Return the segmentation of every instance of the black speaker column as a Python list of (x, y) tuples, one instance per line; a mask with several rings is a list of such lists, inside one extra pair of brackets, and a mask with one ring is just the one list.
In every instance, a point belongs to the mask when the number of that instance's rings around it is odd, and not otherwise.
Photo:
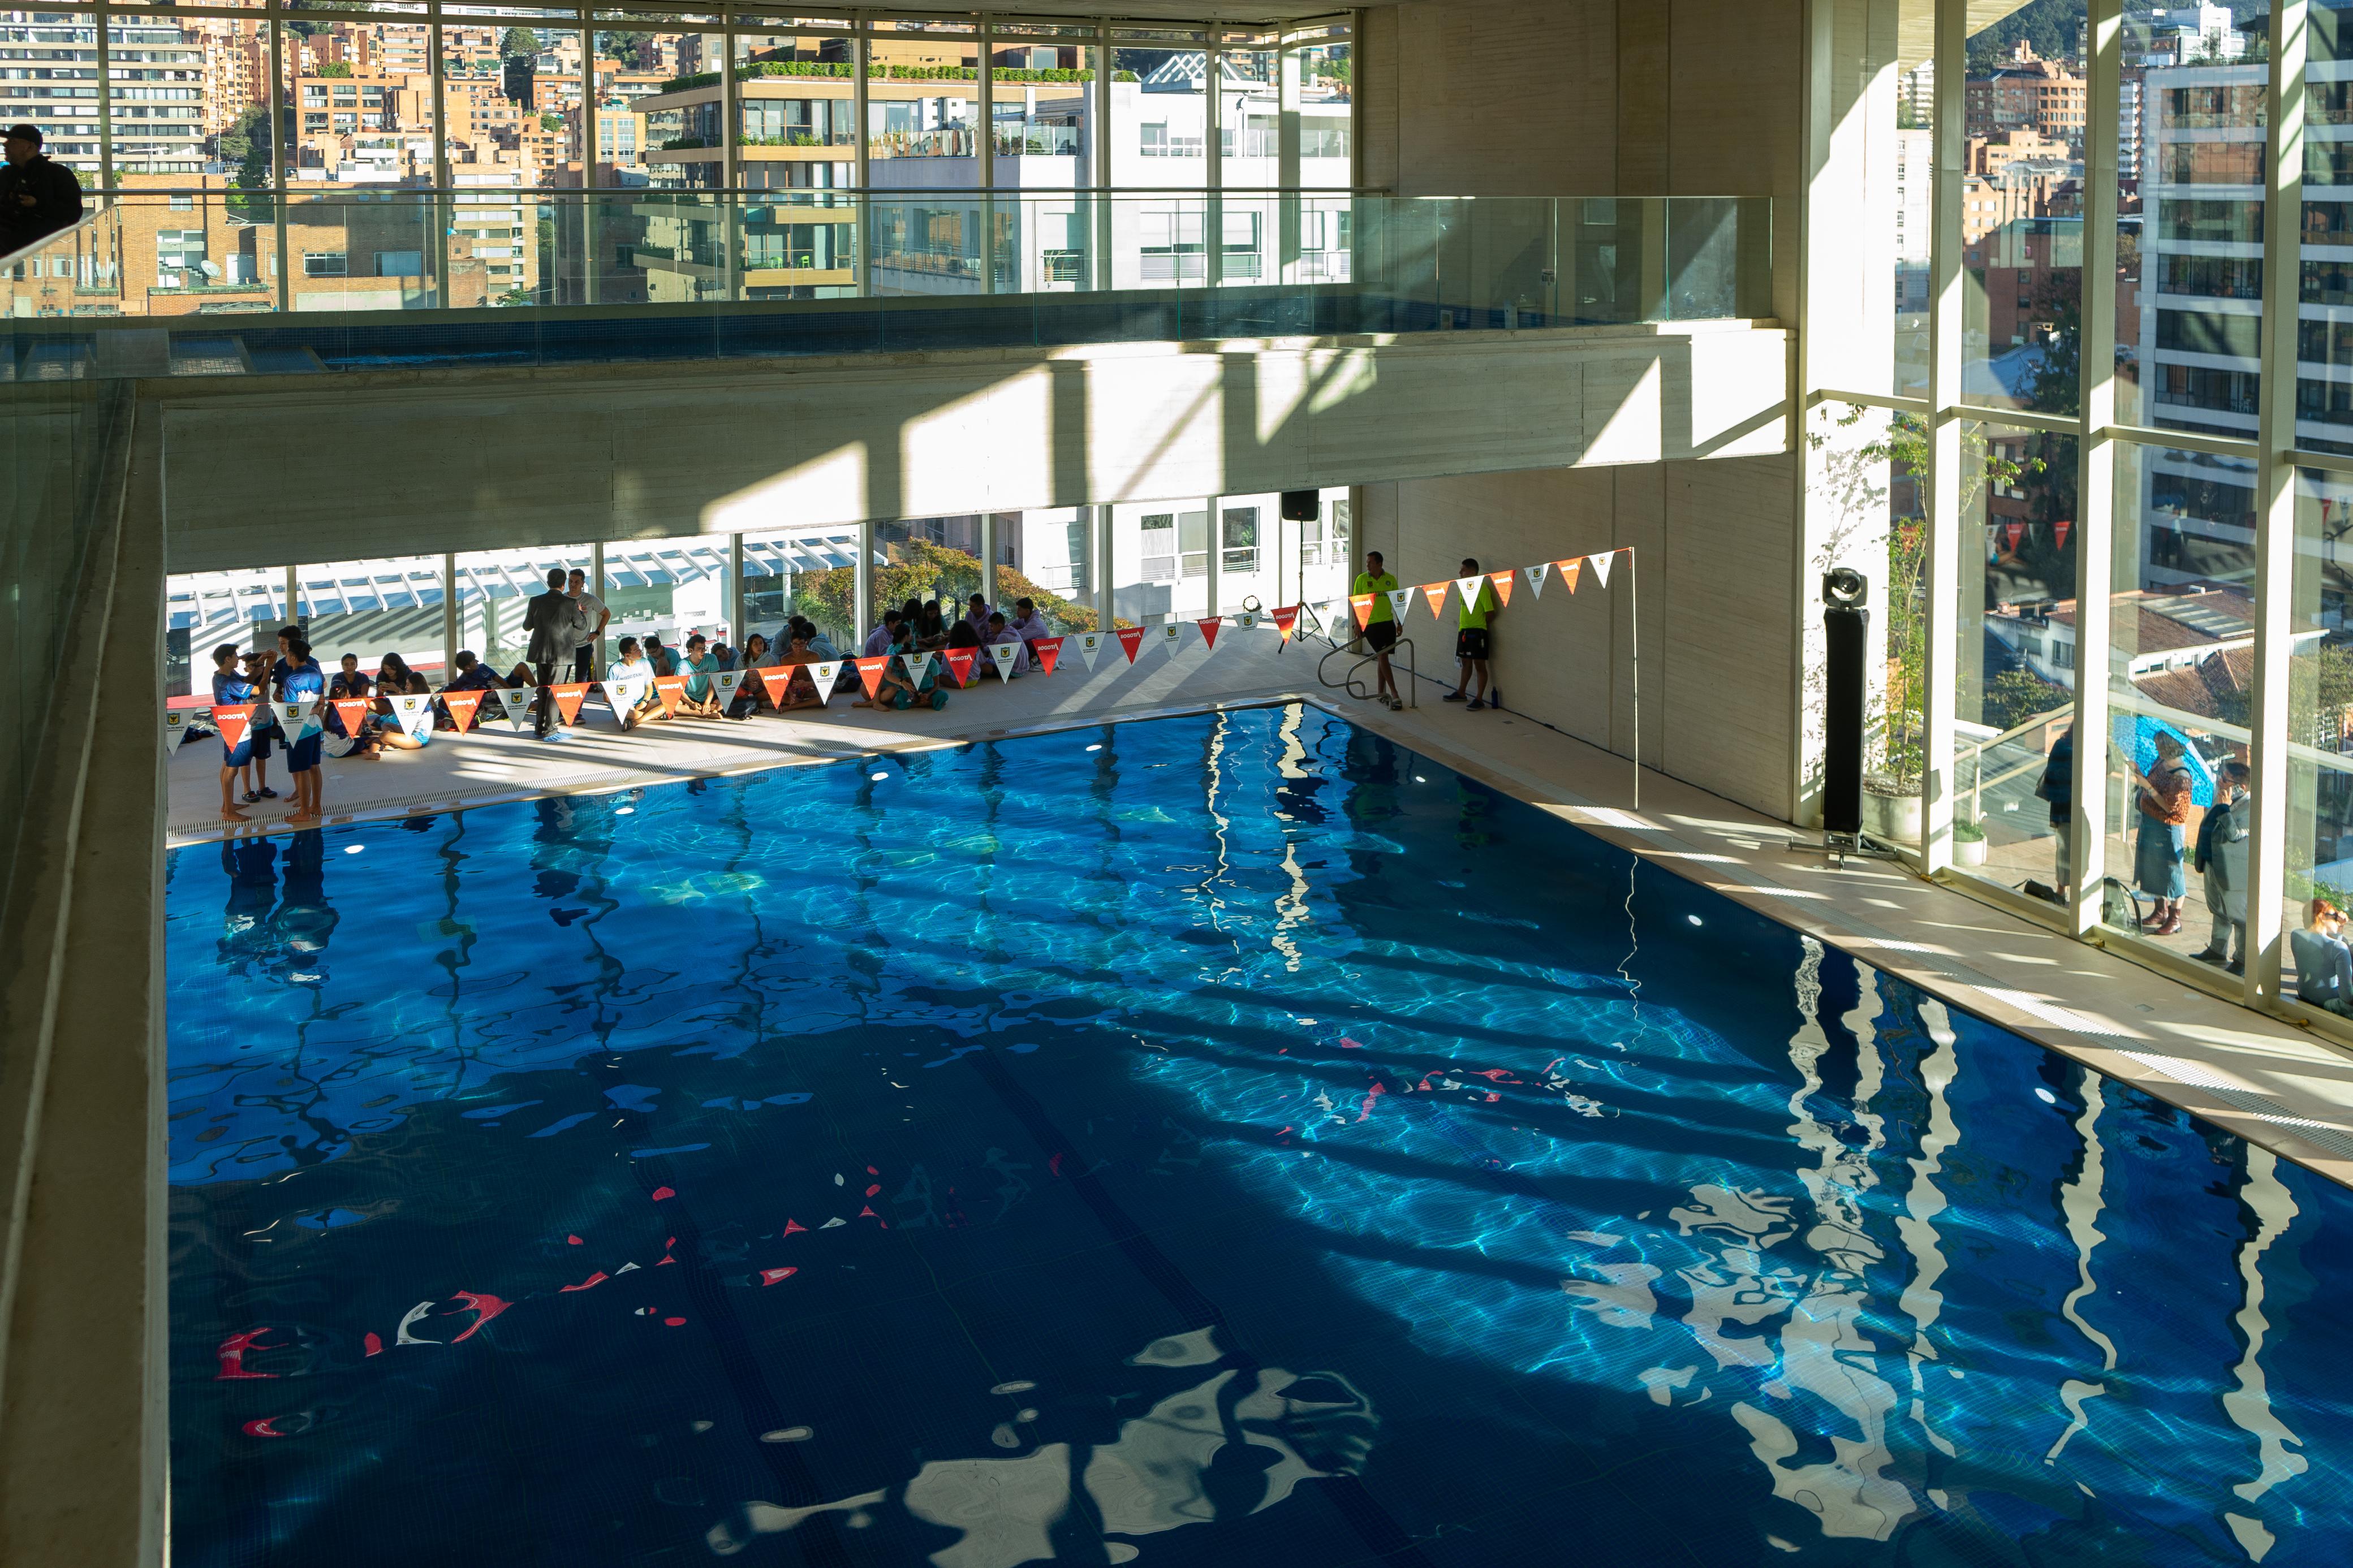
[(1843, 568), (1824, 575), (1826, 650), (1824, 769), (1822, 804), (1826, 834), (1852, 839), (1861, 834), (1868, 695), (1866, 676), (1869, 636), (1868, 583), (1860, 574)]

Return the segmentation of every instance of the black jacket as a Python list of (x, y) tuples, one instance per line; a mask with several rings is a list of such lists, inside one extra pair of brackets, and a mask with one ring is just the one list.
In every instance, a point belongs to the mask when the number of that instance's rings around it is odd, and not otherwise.
[(79, 221), (83, 210), (81, 187), (72, 170), (39, 153), (21, 165), (0, 163), (0, 252), (13, 251)]

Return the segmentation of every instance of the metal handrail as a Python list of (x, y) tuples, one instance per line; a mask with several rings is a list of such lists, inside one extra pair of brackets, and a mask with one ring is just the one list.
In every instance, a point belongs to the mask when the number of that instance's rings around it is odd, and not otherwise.
[(82, 216), (73, 224), (47, 232), (16, 249), (0, 254), (0, 270), (5, 270), (22, 259), (41, 251), (58, 240), (95, 223), (101, 216), (102, 209), (86, 206)]
[(1325, 674), (1332, 658), (1350, 651), (1350, 645), (1361, 641), (1361, 634), (1344, 644), (1319, 623), (1317, 634), (1329, 645), (1327, 650), (1320, 657), (1316, 674), (1320, 684), (1328, 689), (1343, 689), (1357, 700), (1371, 700), (1377, 697), (1377, 689), (1366, 689), (1356, 678), (1361, 671), (1386, 655), (1393, 656), (1402, 648), (1408, 666), (1408, 679), (1403, 688), (1410, 693), (1408, 705), (1418, 709), (1418, 666), (1414, 641), (1408, 637), (1400, 637), (1387, 649), (1363, 655), (1335, 680)]

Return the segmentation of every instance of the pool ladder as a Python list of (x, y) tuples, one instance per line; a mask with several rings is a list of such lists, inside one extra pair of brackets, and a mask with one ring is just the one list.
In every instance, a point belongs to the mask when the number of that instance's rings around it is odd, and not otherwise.
[[(1350, 653), (1362, 638), (1354, 637), (1345, 644), (1325, 631), (1317, 633), (1329, 646), (1319, 660), (1317, 675), (1320, 683), (1327, 689), (1344, 689), (1353, 698), (1367, 700), (1376, 700), (1377, 689), (1366, 687), (1358, 677), (1377, 660), (1379, 654), (1365, 652), (1335, 679), (1327, 673), (1333, 659)], [(1393, 659), (1401, 652), (1408, 668), (1406, 679), (1398, 684), (1409, 706), (1418, 708), (1418, 671), (1414, 641), (1409, 637), (1400, 637), (1388, 649)]]

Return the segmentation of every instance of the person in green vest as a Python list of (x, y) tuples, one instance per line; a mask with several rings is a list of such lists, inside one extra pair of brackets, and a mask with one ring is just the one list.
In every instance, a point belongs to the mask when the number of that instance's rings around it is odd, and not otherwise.
[(1355, 595), (1372, 595), (1369, 617), (1364, 628), (1364, 640), (1377, 656), (1377, 700), (1397, 711), (1404, 707), (1395, 683), (1388, 653), (1397, 639), (1398, 629), (1389, 594), (1398, 589), (1398, 580), (1386, 570), (1383, 553), (1375, 551), (1366, 553), (1366, 570), (1356, 578), (1352, 592)]
[[(1481, 574), (1477, 560), (1467, 558), (1461, 562), (1459, 577), (1480, 579), (1474, 601), (1466, 597), (1459, 613), (1457, 651), (1460, 671), (1457, 689), (1444, 697), (1445, 701), (1465, 702), (1471, 711), (1488, 708), (1487, 694), (1490, 689), (1489, 654), (1491, 617), (1500, 613), (1501, 605), (1493, 583)], [(1467, 693), (1475, 673), (1477, 692)]]

